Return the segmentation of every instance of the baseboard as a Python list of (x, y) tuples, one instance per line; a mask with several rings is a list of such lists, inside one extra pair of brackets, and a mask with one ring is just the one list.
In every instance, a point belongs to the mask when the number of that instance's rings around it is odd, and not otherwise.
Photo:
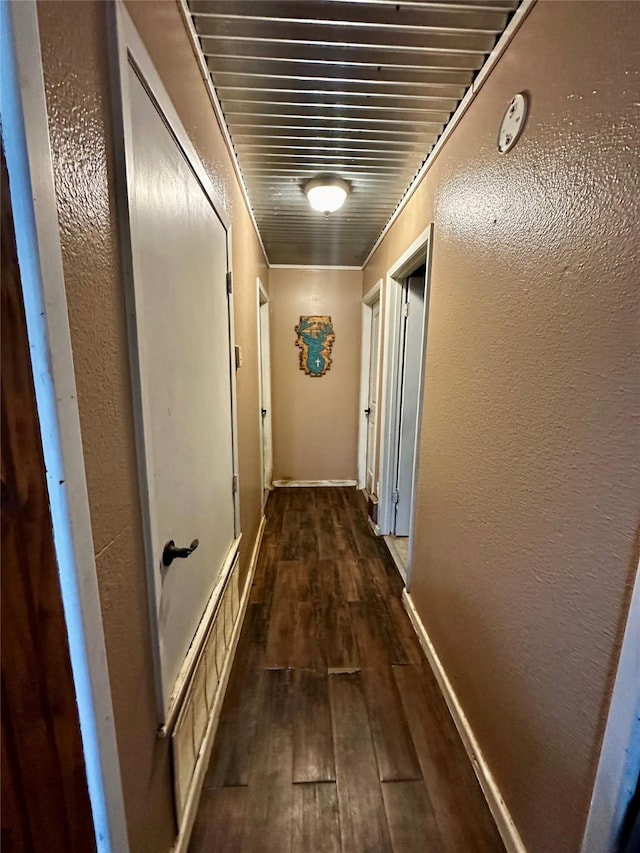
[(425, 627), (416, 610), (410, 595), (405, 588), (403, 595), (403, 601), (405, 608), (418, 635), (421, 644), (454, 721), (508, 853), (527, 853), (526, 849), (472, 729)]
[(190, 646), (189, 650), (178, 674), (165, 721), (158, 731), (158, 737), (169, 737), (183, 702), (188, 684), (193, 675), (196, 663), (203, 649), (206, 637), (211, 628), (216, 611), (237, 560), (242, 533), (234, 541), (227, 555), (217, 583), (209, 598), (203, 615)]
[(278, 488), (289, 487), (357, 487), (357, 480), (273, 480), (273, 486)]
[[(262, 515), (254, 543), (248, 572), (247, 581), (243, 593), (243, 597), (253, 581), (260, 551), (266, 523), (266, 516)], [(243, 618), (244, 616), (244, 611), (241, 611)]]
[(221, 679), (214, 710), (209, 721), (195, 769), (191, 795), (186, 805), (179, 834), (172, 848), (172, 853), (186, 853), (192, 833), (205, 775), (208, 767), (233, 662), (248, 603), (250, 592), (254, 577), (266, 522), (264, 514), (257, 532), (248, 573), (243, 591), (239, 609)]

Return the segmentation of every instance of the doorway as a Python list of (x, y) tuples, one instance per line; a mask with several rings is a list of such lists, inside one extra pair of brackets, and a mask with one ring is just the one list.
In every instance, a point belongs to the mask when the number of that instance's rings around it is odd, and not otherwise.
[(370, 500), (377, 501), (377, 461), (379, 374), (380, 360), (381, 318), (380, 294), (382, 282), (380, 279), (363, 298), (362, 311), (362, 340), (358, 458), (358, 488), (365, 491)]
[(97, 851), (74, 679), (49, 500), (39, 414), (37, 409), (23, 292), (33, 284), (19, 266), (13, 215), (8, 175), (3, 144), (1, 155), (1, 316), (2, 366), (0, 393), (3, 414), (1, 447), (2, 469), (1, 584), (2, 662), (2, 841), (7, 850), (57, 848)]
[(82, 849), (129, 851), (110, 683), (108, 672), (89, 507), (71, 341), (36, 3), (27, 0), (14, 4), (0, 3), (0, 121), (3, 158), (2, 215), (2, 393), (3, 517), (2, 521), (3, 781), (2, 839), (8, 850), (6, 823), (18, 828), (16, 845), (41, 843), (69, 849), (63, 838), (69, 828)]
[(415, 505), (415, 490), (418, 473), (418, 451), (421, 423), (427, 328), (431, 240), (431, 229), (427, 229), (398, 260), (390, 270), (386, 282), (384, 359), (382, 424), (379, 531), (384, 536), (401, 575), (408, 585), (410, 572)]
[(371, 312), (371, 339), (369, 359), (369, 389), (367, 407), (364, 412), (367, 422), (366, 467), (365, 473), (366, 489), (370, 495), (375, 495), (375, 462), (378, 398), (379, 327), (380, 319), (380, 304), (379, 300), (372, 305)]
[(259, 417), (261, 437), (261, 450), (262, 512), (264, 512), (269, 492), (272, 487), (273, 463), (272, 438), (271, 385), (270, 354), (270, 328), (268, 295), (259, 277), (257, 283), (258, 305), (258, 346), (259, 368), (259, 402), (260, 410)]
[(426, 264), (424, 263), (402, 282), (402, 313), (399, 332), (400, 338), (399, 345), (397, 413), (396, 461), (392, 501), (393, 505), (391, 534), (397, 539), (408, 539), (410, 531), (410, 511), (413, 487), (413, 474), (416, 451), (417, 433), (417, 419), (419, 400), (425, 287)]

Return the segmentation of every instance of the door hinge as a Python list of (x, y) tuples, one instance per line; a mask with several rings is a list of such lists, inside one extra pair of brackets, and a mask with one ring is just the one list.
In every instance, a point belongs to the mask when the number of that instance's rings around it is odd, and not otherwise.
[(232, 482), (232, 493), (235, 497), (238, 491), (238, 477), (237, 475), (233, 475)]
[(227, 271), (226, 276), (227, 291), (230, 295), (233, 291), (233, 288), (232, 271)]
[(398, 505), (399, 501), (399, 491), (397, 490), (393, 490), (391, 496), (391, 501), (393, 505)]
[(402, 316), (405, 318), (409, 317), (410, 304), (408, 302), (403, 304), (402, 312)]

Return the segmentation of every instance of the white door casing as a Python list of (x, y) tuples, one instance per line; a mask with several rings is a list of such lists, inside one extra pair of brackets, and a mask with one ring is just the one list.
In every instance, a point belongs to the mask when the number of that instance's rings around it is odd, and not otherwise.
[(617, 841), (640, 774), (640, 561), (636, 567), (632, 590), (620, 652), (617, 663), (617, 669), (607, 712), (606, 725), (601, 745), (596, 775), (580, 853), (600, 853), (617, 849)]
[(371, 324), (369, 366), (369, 382), (367, 408), (366, 474), (365, 486), (369, 494), (375, 494), (375, 481), (378, 411), (378, 383), (380, 312), (380, 300), (371, 305)]
[[(415, 434), (416, 448), (414, 452), (412, 482), (417, 484), (419, 459), (417, 449), (421, 433), (422, 405), (424, 383), (431, 262), (433, 243), (433, 226), (428, 226), (402, 254), (388, 271), (385, 282), (384, 297), (384, 317), (381, 395), (379, 409), (380, 429), (380, 448), (379, 452), (380, 472), (378, 531), (381, 535), (388, 535), (394, 532), (395, 510), (393, 495), (396, 479), (399, 420), (398, 383), (400, 336), (398, 332), (402, 317), (402, 281), (426, 261), (425, 295), (423, 308), (422, 349), (418, 362), (420, 368), (419, 381), (417, 425)], [(410, 541), (407, 586), (409, 586), (412, 546), (411, 539), (415, 524), (415, 488), (413, 488), (409, 516)]]
[(54, 177), (36, 0), (23, 0), (19, 3), (0, 3), (0, 126), (10, 185), (10, 202), (15, 223), (16, 243), (51, 514), (52, 527), (82, 739), (84, 761), (98, 853), (129, 852), (129, 846), (109, 673), (108, 669), (89, 504), (62, 256), (59, 216)]
[(261, 281), (257, 278), (258, 300), (258, 346), (259, 368), (259, 401), (260, 411), (259, 415), (261, 436), (262, 504), (263, 511), (266, 503), (267, 493), (272, 486), (273, 463), (272, 436), (271, 387), (270, 344), (270, 328), (268, 296)]
[[(363, 296), (362, 307), (361, 346), (361, 364), (358, 429), (358, 473), (357, 488), (362, 489), (367, 488), (367, 452), (369, 436), (369, 420), (366, 415), (366, 410), (369, 406), (371, 374), (372, 320), (373, 306), (377, 303), (380, 308), (382, 281), (381, 279)], [(377, 369), (376, 388), (379, 387), (379, 376), (382, 326), (379, 317), (378, 322), (377, 351)], [(375, 494), (375, 479), (377, 464), (377, 456), (374, 449), (374, 488), (369, 490)], [(376, 417), (379, 412), (376, 406)]]
[[(178, 687), (185, 683), (185, 667), (197, 653), (194, 637), (223, 571), (237, 548), (238, 504), (236, 483), (235, 394), (232, 305), (227, 283), (229, 232), (224, 212), (126, 13), (118, 3), (118, 42), (126, 196), (122, 231), (131, 275), (127, 293), (142, 502), (156, 659), (159, 714), (165, 725), (179, 705)], [(189, 547), (197, 538), (199, 546), (186, 558), (174, 559), (169, 567), (163, 563), (163, 549), (171, 539), (178, 548)]]
[(395, 536), (406, 537), (410, 536), (410, 517), (414, 485), (414, 466), (416, 451), (418, 414), (421, 401), (419, 400), (424, 314), (425, 280), (423, 275), (411, 275), (404, 284), (404, 312), (403, 323), (400, 330), (401, 342), (399, 350), (401, 354), (401, 365), (399, 389), (399, 395), (397, 468), (395, 478), (395, 488), (397, 495), (393, 532)]

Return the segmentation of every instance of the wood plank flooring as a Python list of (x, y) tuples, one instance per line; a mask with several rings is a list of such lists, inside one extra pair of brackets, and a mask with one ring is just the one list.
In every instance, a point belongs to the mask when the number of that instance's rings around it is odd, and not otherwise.
[(364, 500), (354, 488), (294, 488), (276, 490), (268, 500), (265, 536), (189, 850), (198, 853), (504, 853), (503, 846), (455, 728), (401, 602), (402, 582), (384, 544), (369, 531)]

